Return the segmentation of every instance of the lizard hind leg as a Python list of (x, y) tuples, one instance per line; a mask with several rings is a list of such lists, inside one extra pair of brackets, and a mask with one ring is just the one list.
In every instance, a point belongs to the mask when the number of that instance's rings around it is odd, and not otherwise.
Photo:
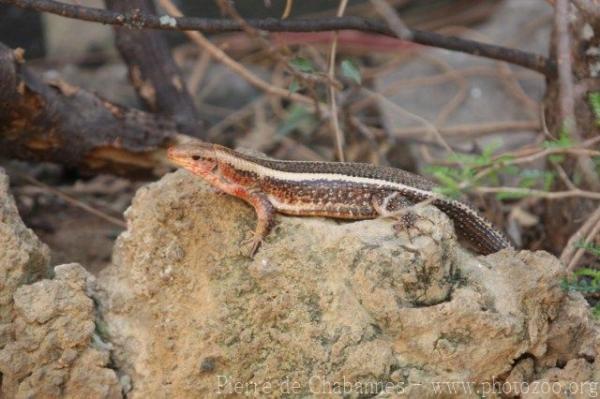
[(424, 234), (417, 225), (418, 217), (411, 209), (416, 205), (412, 201), (407, 198), (397, 191), (395, 192), (390, 192), (375, 195), (372, 199), (372, 206), (380, 217), (394, 219), (393, 229), (397, 232), (404, 231), (407, 235), (410, 242), (412, 242), (414, 237), (410, 231), (415, 228), (419, 234)]
[(373, 208), (380, 217), (389, 218), (396, 218), (405, 212), (405, 209), (413, 205), (414, 203), (397, 191), (393, 191), (374, 195), (371, 200)]

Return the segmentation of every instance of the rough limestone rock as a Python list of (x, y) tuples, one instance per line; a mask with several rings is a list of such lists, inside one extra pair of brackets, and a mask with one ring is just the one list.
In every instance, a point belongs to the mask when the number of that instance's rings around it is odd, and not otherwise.
[(19, 287), (14, 294), (15, 317), (12, 324), (14, 337), (0, 352), (0, 371), (3, 375), (2, 392), (8, 398), (121, 398), (121, 389), (115, 371), (106, 367), (109, 361), (109, 350), (98, 340), (92, 344), (95, 325), (94, 303), (87, 293), (93, 286), (93, 278), (80, 264), (66, 264), (54, 268), (55, 277), (51, 280), (47, 279)]
[(443, 213), (432, 207), (417, 208), (401, 222), (383, 219), (342, 223), (327, 219), (279, 217), (277, 226), (252, 260), (247, 255), (255, 220), (253, 209), (237, 199), (218, 194), (188, 172), (179, 171), (139, 190), (127, 215), (129, 227), (117, 240), (112, 266), (104, 270), (98, 280), (97, 300), (104, 319), (106, 338), (114, 345), (113, 360), (130, 384), (128, 397), (216, 397), (222, 394), (268, 396), (323, 393), (331, 396), (480, 397), (496, 381), (519, 383), (548, 378), (548, 370), (585, 365), (590, 371), (577, 374), (582, 379), (598, 373), (592, 362), (598, 349), (598, 335), (580, 295), (564, 293), (560, 285), (565, 269), (548, 253), (505, 250), (486, 257), (474, 256), (458, 246), (450, 220)]
[[(109, 362), (109, 348), (98, 339), (94, 339), (95, 321), (95, 307), (89, 293), (93, 287), (93, 277), (77, 264), (71, 264), (54, 267), (53, 273), (48, 267), (49, 249), (37, 239), (33, 232), (25, 227), (19, 217), (13, 200), (8, 191), (8, 178), (0, 168), (0, 398), (121, 398), (121, 389), (115, 371), (106, 367)], [(41, 279), (54, 273), (54, 279)]]
[(49, 250), (46, 245), (40, 242), (33, 232), (24, 225), (20, 218), (13, 198), (9, 192), (9, 182), (8, 177), (2, 169), (0, 169), (0, 349), (4, 347), (10, 339), (11, 331), (11, 323), (13, 311), (13, 295), (18, 286), (49, 276)]

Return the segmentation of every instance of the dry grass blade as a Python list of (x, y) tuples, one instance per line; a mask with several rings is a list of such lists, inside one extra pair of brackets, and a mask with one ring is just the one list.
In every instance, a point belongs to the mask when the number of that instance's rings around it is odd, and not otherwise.
[(285, 8), (281, 17), (281, 19), (285, 19), (288, 18), (291, 12), (293, 4), (293, 0), (286, 0), (286, 4)]
[(81, 209), (102, 219), (121, 228), (127, 228), (127, 224), (122, 220), (111, 216), (90, 206), (75, 198), (34, 178), (33, 177), (19, 172), (15, 172), (20, 177), (29, 182), (60, 198), (69, 204)]
[(377, 12), (386, 22), (391, 30), (396, 34), (398, 38), (409, 41), (413, 39), (413, 35), (411, 31), (397, 14), (396, 10), (385, 1), (383, 0), (370, 0)]

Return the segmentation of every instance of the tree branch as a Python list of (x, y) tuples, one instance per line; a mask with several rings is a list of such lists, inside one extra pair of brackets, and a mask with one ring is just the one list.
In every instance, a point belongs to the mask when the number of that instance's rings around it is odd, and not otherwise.
[[(0, 3), (11, 4), (22, 8), (52, 13), (70, 18), (120, 26), (128, 26), (134, 28), (144, 28), (181, 31), (192, 30), (206, 32), (227, 32), (244, 30), (239, 22), (229, 19), (161, 16), (142, 13), (125, 13), (62, 3), (51, 0), (0, 0)], [(410, 29), (410, 40), (416, 43), (504, 61), (537, 71), (547, 76), (554, 76), (556, 72), (555, 62), (543, 56), (518, 50), (455, 37), (446, 36), (436, 33)], [(354, 16), (336, 18), (290, 19), (283, 20), (271, 18), (246, 20), (247, 24), (258, 29), (274, 32), (307, 32), (349, 30), (356, 30), (380, 34), (393, 37), (398, 37), (385, 23)]]
[[(167, 43), (159, 31), (137, 30), (114, 26), (116, 43), (122, 57), (128, 66), (130, 79), (139, 97), (149, 111), (161, 113), (172, 118), (177, 124), (180, 131), (192, 136), (200, 136), (200, 131), (201, 124), (193, 100), (188, 92), (179, 70), (172, 58)], [(155, 15), (156, 10), (152, 0), (105, 0), (106, 7), (117, 12), (141, 12)]]
[(579, 140), (579, 136), (576, 128), (574, 90), (572, 71), (571, 52), (568, 21), (569, 19), (569, 0), (557, 0), (555, 6), (555, 14), (556, 48), (560, 95), (559, 100), (559, 105), (560, 117), (563, 125), (567, 130), (569, 134), (573, 134)]
[(133, 177), (151, 177), (156, 169), (165, 168), (163, 152), (169, 144), (180, 140), (173, 122), (167, 118), (114, 104), (91, 93), (61, 81), (43, 82), (33, 74), (23, 65), (22, 52), (14, 51), (0, 43), (0, 155), (28, 160), (54, 162), (97, 173), (106, 172)]

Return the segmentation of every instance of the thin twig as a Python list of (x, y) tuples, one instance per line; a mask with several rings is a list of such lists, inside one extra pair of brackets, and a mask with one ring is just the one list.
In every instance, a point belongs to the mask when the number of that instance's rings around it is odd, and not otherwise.
[[(338, 158), (342, 163), (345, 159), (344, 152), (344, 136), (340, 128), (338, 112), (337, 106), (336, 89), (333, 85), (330, 85), (328, 90), (330, 103), (331, 117), (331, 124), (334, 134)], [(335, 81), (335, 67), (338, 38), (338, 31), (334, 31), (333, 40), (331, 44), (328, 66), (328, 76), (331, 81)], [(342, 17), (347, 5), (348, 0), (340, 0), (337, 12), (337, 18)]]
[(445, 72), (450, 74), (453, 81), (458, 87), (458, 90), (451, 100), (445, 104), (438, 114), (434, 123), (438, 129), (443, 126), (452, 114), (466, 99), (468, 92), (468, 83), (465, 77), (458, 72), (452, 65), (445, 61), (429, 54), (423, 54), (423, 58), (436, 66)]
[[(574, 271), (577, 268), (579, 261), (585, 252), (585, 248), (581, 247), (583, 248), (579, 248), (567, 266), (567, 271), (570, 272)], [(594, 226), (592, 229), (582, 242), (582, 245), (585, 245), (591, 242), (597, 236), (600, 231), (600, 218), (596, 218)]]
[[(132, 27), (182, 31), (227, 32), (243, 30), (240, 24), (230, 19), (182, 17), (177, 18), (139, 13), (123, 13), (88, 7), (63, 3), (51, 0), (0, 0), (0, 3), (14, 5), (21, 8), (51, 13), (71, 18), (114, 25), (126, 25)], [(556, 72), (555, 62), (541, 55), (523, 51), (435, 33), (410, 29), (412, 36), (411, 41), (424, 45), (442, 48), (494, 59), (502, 60), (534, 70), (547, 76), (554, 76)], [(246, 22), (255, 28), (267, 31), (314, 32), (319, 31), (354, 30), (376, 33), (393, 37), (398, 37), (385, 23), (354, 16), (347, 16), (340, 18), (289, 19), (282, 20), (270, 18), (262, 19), (250, 19)]]
[(552, 162), (553, 167), (554, 167), (558, 174), (560, 178), (568, 189), (573, 190), (578, 190), (578, 189), (568, 176), (566, 172), (562, 166), (558, 163), (556, 162)]
[[(519, 130), (536, 130), (541, 127), (538, 121), (518, 120), (512, 121), (508, 121), (490, 122), (467, 124), (458, 124), (439, 128), (438, 131), (442, 136), (451, 137), (455, 137), (459, 136), (463, 138), (468, 137), (477, 137), (500, 132)], [(422, 137), (422, 135), (427, 133), (431, 130), (426, 127), (417, 126), (417, 127), (396, 128), (391, 131), (398, 137), (407, 138)]]
[(122, 220), (111, 216), (90, 206), (75, 198), (59, 190), (48, 185), (29, 175), (19, 172), (14, 172), (19, 176), (30, 183), (42, 188), (48, 192), (52, 193), (66, 202), (72, 205), (98, 217), (110, 223), (122, 228), (127, 228), (127, 224)]
[(534, 100), (526, 94), (514, 72), (507, 63), (499, 62), (497, 67), (500, 74), (500, 78), (508, 92), (510, 94), (523, 104), (529, 111), (532, 117), (538, 117), (540, 108), (539, 102)]
[(378, 99), (396, 110), (401, 113), (419, 122), (425, 126), (422, 131), (421, 135), (431, 133), (442, 147), (451, 154), (455, 153), (446, 141), (436, 126), (424, 118), (407, 110), (384, 96), (378, 93), (364, 87), (360, 89), (366, 93), (377, 98)]
[(584, 248), (578, 248), (583, 243), (584, 245), (592, 241), (598, 233), (600, 226), (600, 207), (598, 207), (588, 218), (586, 222), (571, 236), (560, 257), (560, 259), (567, 267), (567, 272), (572, 272), (576, 267), (585, 250)]
[[(288, 48), (284, 46), (275, 47), (269, 39), (261, 32), (247, 23), (246, 21), (239, 13), (232, 2), (228, 0), (216, 0), (224, 15), (229, 15), (233, 20), (237, 21), (248, 36), (256, 39), (259, 44), (267, 51), (268, 55), (272, 56), (284, 66), (286, 71), (299, 81), (305, 84), (309, 89), (316, 81), (328, 85), (334, 85), (338, 88), (342, 88), (342, 84), (333, 78), (318, 72), (308, 73), (304, 73), (293, 68), (289, 64), (289, 55), (285, 54), (290, 52)], [(315, 90), (312, 90), (313, 98), (315, 102), (319, 102)]]
[(213, 140), (219, 136), (223, 130), (229, 126), (238, 122), (242, 119), (251, 115), (252, 115), (255, 106), (260, 105), (265, 101), (265, 96), (261, 96), (248, 103), (243, 106), (239, 109), (231, 113), (217, 123), (210, 127), (207, 132), (206, 136), (209, 140)]
[(580, 11), (594, 18), (600, 18), (600, 5), (597, 1), (591, 0), (573, 0), (573, 2)]
[[(488, 67), (475, 66), (461, 69), (457, 69), (438, 74), (415, 78), (401, 79), (392, 82), (380, 91), (381, 95), (392, 96), (400, 90), (423, 86), (429, 86), (446, 83), (451, 80), (455, 80), (458, 74), (464, 78), (472, 76), (487, 76), (497, 78), (498, 74), (497, 69)], [(364, 97), (352, 104), (351, 109), (354, 112), (359, 111), (370, 104), (374, 99), (373, 97)], [(363, 77), (367, 77), (372, 74), (363, 73)]]
[(293, 3), (293, 0), (286, 0), (286, 3), (285, 8), (281, 17), (281, 19), (285, 19), (288, 18), (291, 12)]
[[(265, 81), (231, 58), (223, 51), (212, 43), (202, 34), (196, 31), (185, 31), (186, 35), (199, 46), (206, 51), (218, 61), (222, 63), (241, 76), (254, 86), (264, 91), (269, 94), (278, 96), (302, 103), (311, 106), (314, 104), (314, 100), (298, 93), (292, 93), (288, 90), (273, 85)], [(179, 9), (175, 6), (171, 0), (160, 0), (159, 2), (164, 9), (170, 14), (179, 17), (182, 15)]]
[(187, 81), (188, 90), (193, 96), (197, 91), (199, 86), (206, 74), (210, 65), (210, 54), (206, 51), (202, 51), (199, 58), (196, 63)]
[(540, 190), (516, 187), (490, 187), (482, 186), (480, 187), (473, 187), (473, 192), (478, 192), (484, 194), (492, 193), (496, 194), (500, 193), (505, 194), (513, 194), (525, 197), (542, 198), (552, 200), (571, 198), (584, 198), (596, 200), (600, 200), (600, 192), (596, 192), (581, 190), (573, 190), (550, 192)]
[(395, 9), (391, 6), (384, 0), (370, 0), (377, 12), (386, 22), (391, 30), (395, 33), (398, 38), (408, 41), (412, 41), (413, 37), (412, 31), (410, 30), (398, 15)]
[[(588, 140), (578, 147), (535, 149), (533, 153), (528, 149), (525, 151), (521, 151), (518, 153), (504, 153), (497, 156), (492, 160), (493, 165), (483, 169), (476, 174), (472, 180), (477, 181), (494, 172), (511, 165), (517, 165), (531, 163), (537, 160), (554, 155), (565, 154), (595, 156), (600, 156), (600, 151), (585, 148), (586, 146), (590, 146), (600, 141), (600, 137), (593, 138), (595, 139)], [(512, 159), (500, 161), (501, 158), (506, 158), (509, 157)]]

